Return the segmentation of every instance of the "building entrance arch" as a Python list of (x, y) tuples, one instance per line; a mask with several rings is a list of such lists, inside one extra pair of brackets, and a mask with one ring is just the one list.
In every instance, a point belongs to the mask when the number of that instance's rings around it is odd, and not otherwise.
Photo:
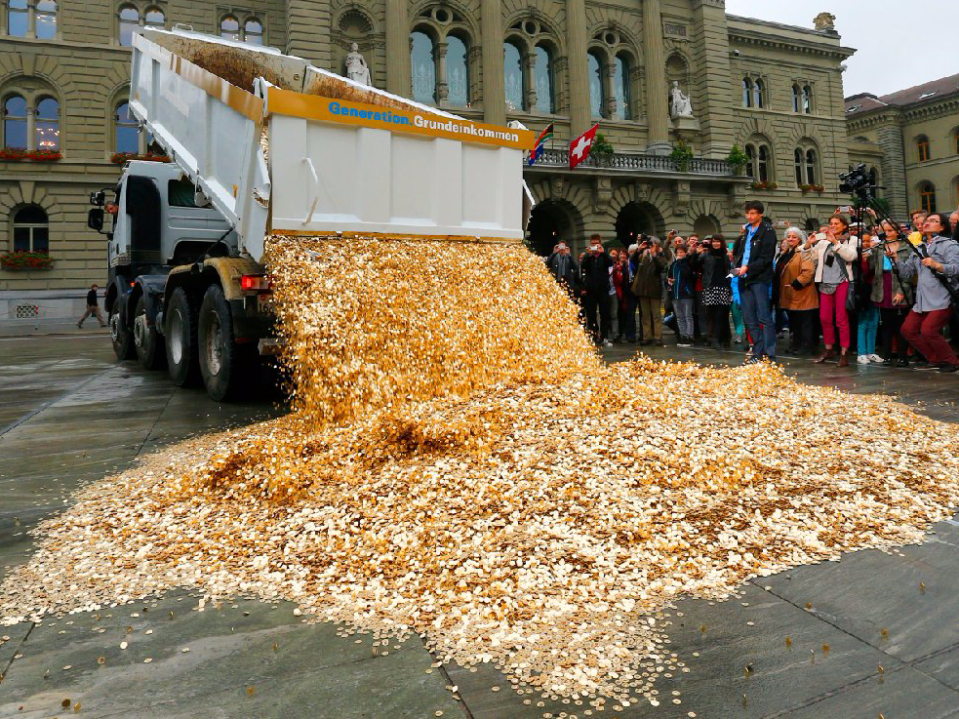
[(573, 249), (582, 232), (582, 226), (575, 208), (562, 201), (552, 200), (547, 200), (537, 204), (532, 211), (527, 231), (527, 246), (538, 255), (545, 257), (549, 256), (558, 242), (564, 241)]
[(651, 203), (627, 202), (618, 213), (615, 225), (616, 238), (619, 243), (626, 247), (634, 243), (640, 234), (654, 235), (662, 237), (665, 233), (665, 222), (660, 212)]

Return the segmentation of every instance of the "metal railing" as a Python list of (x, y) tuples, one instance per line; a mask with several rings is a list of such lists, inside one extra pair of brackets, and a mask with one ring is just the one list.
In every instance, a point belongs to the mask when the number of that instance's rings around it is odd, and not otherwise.
[[(591, 156), (580, 165), (596, 169), (626, 172), (655, 173), (680, 173), (676, 162), (668, 156), (633, 153), (615, 153), (607, 159), (601, 160), (597, 157)], [(724, 177), (735, 177), (735, 173), (726, 160), (716, 159), (695, 158), (690, 160), (689, 165), (684, 174), (691, 174)], [(567, 150), (546, 150), (533, 167), (569, 167), (569, 154)]]

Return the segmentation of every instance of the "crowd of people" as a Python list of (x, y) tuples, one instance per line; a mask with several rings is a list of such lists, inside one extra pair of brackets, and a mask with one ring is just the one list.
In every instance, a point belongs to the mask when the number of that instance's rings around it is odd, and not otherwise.
[(598, 347), (623, 342), (663, 346), (663, 325), (675, 332), (678, 346), (709, 345), (716, 349), (731, 349), (734, 343), (746, 348), (746, 363), (777, 360), (777, 346), (788, 335), (788, 355), (811, 355), (818, 364), (835, 360), (841, 368), (849, 365), (853, 354), (859, 364), (881, 363), (889, 366), (930, 368), (945, 372), (959, 371), (959, 359), (953, 346), (959, 344), (959, 211), (952, 214), (913, 212), (909, 231), (869, 210), (854, 222), (839, 210), (815, 233), (790, 226), (781, 237), (765, 217), (763, 203), (754, 201), (746, 203), (742, 233), (730, 245), (721, 234), (683, 237), (673, 229), (664, 239), (643, 235), (627, 248), (606, 248), (600, 235), (591, 235), (587, 250), (575, 258), (567, 244), (561, 241), (545, 261), (550, 272), (580, 306), (582, 321)]

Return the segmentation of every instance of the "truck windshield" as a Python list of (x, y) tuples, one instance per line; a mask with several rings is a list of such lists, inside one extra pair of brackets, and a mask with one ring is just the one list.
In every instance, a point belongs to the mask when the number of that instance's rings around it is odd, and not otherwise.
[(195, 200), (194, 187), (192, 183), (187, 180), (170, 180), (168, 186), (168, 197), (169, 205), (173, 207), (196, 207)]

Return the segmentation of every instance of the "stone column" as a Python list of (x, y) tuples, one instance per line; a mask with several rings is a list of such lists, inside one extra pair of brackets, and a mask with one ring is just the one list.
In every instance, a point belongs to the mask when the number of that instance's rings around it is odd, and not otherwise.
[(647, 153), (665, 155), (671, 151), (669, 140), (668, 94), (665, 75), (665, 64), (662, 20), (661, 15), (660, 0), (643, 0), (643, 36), (647, 89), (647, 112), (648, 130)]
[(501, 3), (495, 0), (482, 0), (481, 17), (483, 76), (483, 96), (484, 118), (487, 123), (505, 126), (506, 118), (503, 36)]
[(571, 124), (571, 137), (575, 137), (588, 130), (591, 125), (591, 117), (587, 55), (588, 48), (587, 25), (585, 6), (585, 0), (567, 0), (566, 23), (567, 43), (569, 62), (568, 70), (569, 92), (569, 113)]
[(436, 45), (435, 53), (436, 95), (437, 104), (441, 106), (446, 106), (449, 92), (446, 59), (448, 51), (448, 43), (442, 42)]
[(535, 52), (526, 54), (522, 59), (524, 67), (524, 77), (526, 86), (524, 90), (526, 101), (526, 108), (528, 112), (534, 112), (538, 101), (538, 96), (535, 84), (535, 77), (536, 57)]
[(886, 189), (880, 192), (890, 203), (890, 214), (894, 217), (905, 217), (910, 210), (905, 164), (906, 160), (900, 118), (897, 113), (886, 115), (878, 129), (878, 143), (883, 152), (880, 164), (883, 184)]
[(411, 77), (410, 34), (407, 0), (386, 0), (386, 21), (387, 91), (408, 98), (412, 94)]
[[(729, 82), (734, 73), (730, 63), (729, 33), (724, 6), (714, 0), (693, 0), (693, 25), (691, 32), (694, 62), (688, 89), (696, 117), (701, 122), (700, 148), (703, 156), (716, 159), (724, 159), (728, 154), (741, 127), (740, 121), (734, 112), (729, 97)], [(792, 152), (790, 148), (788, 157), (791, 168)]]
[(609, 119), (615, 119), (618, 108), (616, 93), (617, 75), (615, 61), (604, 64), (601, 70), (601, 75), (606, 97), (605, 107), (603, 108), (604, 116)]
[(26, 149), (31, 151), (37, 149), (36, 142), (36, 110), (35, 106), (28, 106), (26, 110), (26, 130), (27, 134), (26, 141)]

